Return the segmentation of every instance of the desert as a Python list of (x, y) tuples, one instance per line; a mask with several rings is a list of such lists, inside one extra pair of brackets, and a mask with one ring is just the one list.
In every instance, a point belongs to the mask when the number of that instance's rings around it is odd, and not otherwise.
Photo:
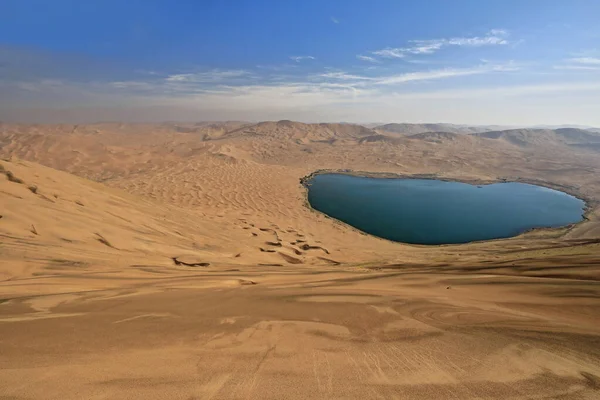
[[(254, 123), (70, 124), (2, 124), (0, 138), (2, 158), (0, 246), (0, 395), (4, 398), (187, 398), (463, 398), (597, 398), (600, 382), (599, 326), (600, 224), (598, 220), (600, 193), (600, 159), (596, 150), (581, 146), (600, 137), (586, 130), (508, 130), (497, 133), (399, 133), (349, 124), (310, 124), (282, 121)], [(373, 237), (309, 208), (301, 179), (317, 170), (350, 170), (411, 176), (432, 175), (442, 179), (481, 182), (503, 179), (541, 183), (587, 200), (585, 221), (565, 228), (536, 230), (508, 239), (439, 246), (408, 245)]]

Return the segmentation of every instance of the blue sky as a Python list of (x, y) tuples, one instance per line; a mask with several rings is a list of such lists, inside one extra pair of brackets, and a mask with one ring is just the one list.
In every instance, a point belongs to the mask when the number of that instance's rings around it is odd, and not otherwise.
[(52, 115), (76, 119), (191, 120), (242, 119), (246, 120), (289, 119), (308, 121), (403, 122), (446, 122), (484, 124), (573, 124), (600, 125), (600, 2), (594, 0), (554, 1), (439, 1), (356, 1), (274, 1), (51, 0), (1, 0), (0, 5), (0, 119), (37, 119)]

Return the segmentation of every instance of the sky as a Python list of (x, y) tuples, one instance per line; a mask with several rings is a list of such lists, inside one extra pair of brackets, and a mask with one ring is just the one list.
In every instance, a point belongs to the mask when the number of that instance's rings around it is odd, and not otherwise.
[(29, 122), (166, 121), (246, 120), (251, 121), (288, 119), (309, 122), (437, 122), (504, 125), (569, 124), (600, 126), (600, 1), (594, 0), (453, 0), (404, 1), (400, 0), (287, 0), (0, 0), (0, 120)]

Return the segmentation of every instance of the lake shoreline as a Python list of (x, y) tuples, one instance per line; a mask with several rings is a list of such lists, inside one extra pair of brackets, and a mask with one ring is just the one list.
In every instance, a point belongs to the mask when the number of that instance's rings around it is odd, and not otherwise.
[[(425, 247), (429, 248), (436, 247), (461, 246), (472, 244), (511, 240), (536, 232), (554, 232), (565, 231), (558, 237), (563, 237), (576, 227), (590, 220), (589, 215), (600, 205), (600, 201), (583, 194), (575, 187), (542, 180), (518, 177), (498, 177), (494, 179), (481, 179), (455, 178), (433, 174), (402, 174), (390, 172), (379, 172), (359, 171), (347, 169), (320, 169), (300, 178), (300, 183), (303, 187), (305, 205), (311, 210), (362, 234), (371, 236), (379, 239), (406, 246)], [(308, 199), (308, 194), (310, 183), (317, 175), (332, 174), (381, 179), (411, 179), (432, 180), (463, 183), (475, 186), (481, 186), (511, 182), (528, 184), (543, 187), (564, 193), (583, 201), (584, 205), (581, 221), (560, 227), (542, 227), (529, 229), (515, 236), (509, 237), (450, 244), (416, 244), (396, 241), (368, 233), (318, 210), (313, 207)]]

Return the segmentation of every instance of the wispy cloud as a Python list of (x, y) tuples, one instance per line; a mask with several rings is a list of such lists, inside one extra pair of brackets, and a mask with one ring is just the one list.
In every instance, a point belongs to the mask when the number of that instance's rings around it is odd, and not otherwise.
[(443, 47), (444, 43), (440, 41), (415, 40), (411, 42), (415, 46), (408, 48), (402, 50), (405, 52), (411, 54), (431, 54), (439, 50)]
[[(259, 76), (249, 75), (243, 71), (210, 71), (192, 74), (173, 74), (158, 79), (134, 81), (116, 81), (105, 84), (99, 82), (90, 88), (107, 94), (115, 91), (134, 96), (143, 96), (148, 101), (166, 96), (171, 101), (179, 100), (185, 101), (191, 97), (206, 96), (237, 96), (241, 93), (259, 95), (263, 94), (288, 93), (299, 95), (304, 99), (308, 98), (307, 93), (311, 93), (311, 98), (320, 93), (328, 93), (339, 101), (349, 101), (356, 96), (376, 92), (382, 94), (397, 90), (407, 83), (431, 81), (476, 75), (517, 71), (520, 67), (514, 63), (496, 64), (487, 63), (464, 68), (447, 68), (408, 72), (396, 74), (381, 74), (365, 75), (343, 71), (328, 71), (318, 74), (287, 76), (271, 75)], [(31, 85), (26, 88), (31, 91), (41, 85)], [(248, 75), (253, 79), (245, 79)]]
[[(125, 80), (87, 82), (62, 80), (51, 81), (46, 79), (27, 82), (8, 82), (0, 80), (0, 93), (14, 93), (0, 110), (0, 116), (15, 119), (18, 106), (61, 107), (77, 110), (89, 109), (94, 110), (86, 120), (128, 120), (137, 118), (142, 121), (169, 119), (280, 119), (283, 115), (295, 119), (322, 120), (376, 120), (443, 119), (460, 123), (476, 117), (479, 123), (497, 123), (495, 117), (507, 123), (516, 123), (509, 117), (523, 114), (536, 123), (564, 119), (568, 103), (576, 99), (587, 99), (569, 109), (579, 111), (587, 107), (590, 118), (588, 124), (593, 125), (594, 107), (600, 100), (600, 80), (580, 77), (576, 74), (562, 76), (557, 80), (518, 85), (519, 79), (477, 79), (478, 84), (463, 79), (457, 84), (446, 82), (456, 78), (487, 74), (502, 74), (518, 70), (521, 64), (487, 62), (463, 68), (445, 68), (396, 73), (378, 73), (382, 68), (344, 71), (321, 70), (291, 75), (251, 72), (252, 79), (237, 78), (221, 81), (190, 80), (190, 75), (174, 73), (157, 76), (138, 76), (141, 81)], [(542, 114), (518, 113), (522, 109), (536, 111), (536, 98), (544, 104)], [(234, 75), (223, 69), (218, 75), (215, 71), (205, 71), (191, 75), (208, 74), (212, 77)], [(98, 107), (115, 107), (104, 117), (97, 113)], [(433, 84), (414, 85), (409, 83), (428, 81)], [(168, 79), (180, 75), (187, 75), (182, 78)], [(10, 86), (18, 86), (18, 92)], [(165, 111), (159, 107), (170, 107)]]
[(403, 58), (409, 55), (431, 54), (436, 52), (445, 47), (453, 46), (466, 47), (475, 47), (499, 45), (505, 45), (509, 43), (507, 39), (508, 35), (507, 31), (499, 29), (492, 29), (485, 36), (465, 37), (457, 37), (441, 39), (425, 40), (413, 40), (409, 42), (411, 46), (395, 48), (390, 47), (378, 50), (372, 52), (372, 54), (385, 58)]
[(289, 58), (294, 61), (296, 62), (300, 62), (306, 60), (313, 60), (317, 59), (313, 56), (309, 56), (309, 55), (307, 56), (290, 56)]
[(425, 71), (411, 72), (387, 77), (378, 80), (376, 84), (387, 85), (400, 84), (409, 82), (435, 80), (458, 77), (490, 73), (499, 72), (507, 72), (520, 70), (517, 66), (512, 64), (492, 65), (486, 64), (467, 68), (449, 68)]
[(557, 70), (590, 71), (600, 71), (600, 58), (590, 57), (577, 57), (575, 58), (571, 58), (565, 59), (563, 64), (554, 66), (553, 69)]
[(320, 75), (321, 77), (328, 78), (344, 80), (375, 80), (375, 78), (357, 75), (350, 74), (343, 72), (328, 72), (330, 73), (325, 73)]
[(553, 69), (558, 70), (569, 70), (578, 71), (576, 70), (583, 71), (600, 71), (600, 65), (596, 66), (588, 65), (558, 65), (553, 67)]
[(333, 23), (335, 24), (339, 24), (341, 22), (335, 17), (333, 16), (330, 18)]
[(384, 48), (386, 49), (377, 50), (372, 52), (372, 54), (385, 58), (401, 58), (405, 57), (406, 54), (405, 49), (401, 48)]
[(321, 74), (320, 77), (330, 79), (346, 81), (346, 85), (352, 85), (356, 87), (364, 87), (370, 85), (398, 85), (410, 82), (435, 80), (474, 75), (499, 72), (510, 72), (520, 70), (519, 66), (512, 62), (503, 64), (483, 64), (465, 68), (447, 68), (422, 71), (409, 72), (400, 74), (377, 76), (363, 76), (341, 72), (333, 72)]
[(15, 85), (19, 88), (26, 91), (32, 92), (36, 92), (43, 91), (49, 89), (59, 89), (66, 85), (62, 80), (54, 79), (43, 79), (33, 82), (16, 82)]
[(241, 70), (210, 70), (212, 71), (169, 75), (164, 79), (168, 82), (220, 82), (228, 79), (244, 77), (250, 75), (249, 71)]
[(360, 60), (370, 62), (372, 63), (376, 63), (380, 62), (375, 58), (370, 56), (361, 55), (357, 55), (356, 58)]
[(508, 31), (504, 29), (491, 29), (488, 33), (490, 34), (488, 35), (501, 36), (506, 36), (508, 35)]
[(120, 89), (144, 90), (149, 90), (154, 87), (151, 83), (142, 81), (117, 81), (113, 82), (110, 82), (109, 85), (115, 88)]
[(556, 83), (552, 83), (529, 85), (489, 86), (481, 88), (469, 89), (452, 89), (436, 91), (425, 91), (416, 93), (400, 94), (395, 94), (396, 98), (404, 97), (410, 99), (488, 99), (492, 96), (512, 97), (541, 95), (553, 93), (573, 93), (598, 92), (600, 89), (600, 82), (560, 82)]
[(579, 57), (577, 58), (571, 58), (567, 60), (573, 63), (585, 65), (595, 65), (600, 66), (600, 58), (588, 57)]
[(155, 75), (153, 76), (159, 75), (159, 73), (155, 71), (142, 69), (139, 69), (134, 71), (136, 73), (144, 75)]
[[(191, 74), (172, 74), (156, 78), (152, 77), (142, 80), (82, 83), (71, 82), (63, 87), (71, 93), (89, 93), (111, 101), (115, 98), (130, 99), (132, 103), (181, 105), (194, 104), (204, 107), (222, 107), (236, 109), (257, 107), (259, 103), (264, 107), (282, 108), (295, 106), (310, 107), (320, 104), (331, 104), (354, 103), (358, 101), (382, 101), (395, 93), (420, 95), (427, 87), (407, 86), (408, 83), (443, 80), (482, 74), (500, 73), (518, 70), (518, 66), (513, 63), (497, 64), (488, 63), (465, 68), (446, 68), (390, 74), (372, 74), (366, 75), (343, 71), (325, 71), (319, 74), (287, 76), (271, 75), (249, 75), (243, 71), (208, 71)], [(57, 89), (47, 87), (49, 83), (32, 82), (25, 87), (20, 90), (37, 90), (48, 91)]]

